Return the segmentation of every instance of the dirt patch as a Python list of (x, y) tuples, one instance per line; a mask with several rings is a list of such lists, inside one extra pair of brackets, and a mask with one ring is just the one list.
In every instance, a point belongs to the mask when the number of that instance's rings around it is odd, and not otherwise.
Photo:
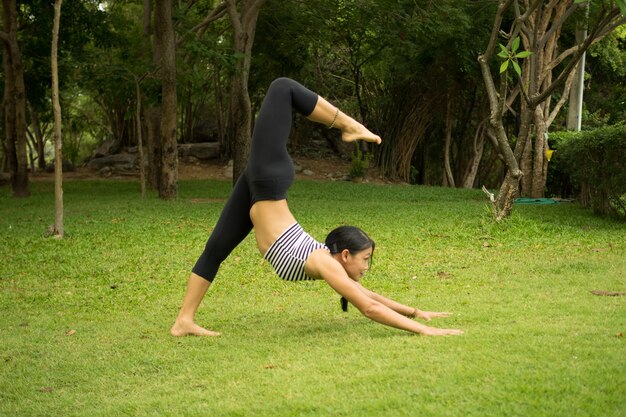
[[(309, 179), (334, 181), (346, 179), (350, 168), (350, 162), (335, 156), (328, 156), (321, 158), (293, 157), (294, 163), (303, 168), (296, 175), (296, 179)], [(207, 162), (189, 163), (179, 162), (179, 180), (198, 180), (209, 179), (230, 180), (225, 174), (227, 167), (227, 163), (213, 160)], [(70, 172), (63, 172), (64, 180), (99, 179), (103, 180), (110, 179), (136, 181), (139, 177), (139, 172), (116, 174), (106, 177), (101, 176), (96, 172), (83, 167)], [(37, 172), (28, 177), (34, 181), (54, 181), (54, 173)], [(365, 178), (365, 182), (385, 182), (380, 175), (378, 169), (370, 168)]]

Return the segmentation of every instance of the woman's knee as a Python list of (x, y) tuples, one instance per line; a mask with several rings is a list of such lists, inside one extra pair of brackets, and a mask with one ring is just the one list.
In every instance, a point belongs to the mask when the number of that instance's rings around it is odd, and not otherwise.
[(289, 78), (285, 77), (280, 77), (273, 80), (268, 89), (273, 91), (276, 90), (287, 90), (291, 88), (295, 82), (295, 81)]

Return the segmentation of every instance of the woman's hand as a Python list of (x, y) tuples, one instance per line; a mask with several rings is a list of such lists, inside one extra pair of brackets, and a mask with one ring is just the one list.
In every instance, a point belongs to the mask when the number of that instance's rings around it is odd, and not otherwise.
[(426, 327), (428, 328), (424, 329), (420, 332), (422, 335), (429, 336), (441, 336), (460, 335), (464, 333), (462, 330), (456, 329), (442, 329), (430, 327)]
[(416, 308), (415, 309), (414, 317), (428, 321), (429, 321), (433, 318), (443, 317), (447, 317), (451, 315), (451, 313), (447, 312), (438, 312), (422, 311)]

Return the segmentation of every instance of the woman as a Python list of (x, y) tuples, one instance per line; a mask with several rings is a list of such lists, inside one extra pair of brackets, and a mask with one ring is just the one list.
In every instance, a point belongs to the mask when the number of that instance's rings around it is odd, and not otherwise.
[(432, 328), (411, 320), (407, 316), (427, 319), (448, 315), (444, 313), (422, 312), (395, 302), (365, 289), (358, 282), (373, 251), (373, 245), (359, 249), (341, 248), (334, 253), (305, 233), (295, 219), (287, 205), (287, 191), (295, 176), (292, 162), (286, 147), (294, 109), (310, 120), (340, 129), (345, 142), (360, 140), (380, 144), (381, 139), (356, 121), (340, 111), (324, 99), (291, 79), (279, 78), (270, 84), (255, 124), (248, 163), (244, 172), (238, 180), (202, 253), (191, 273), (182, 307), (170, 333), (175, 336), (196, 335), (218, 337), (219, 333), (205, 329), (194, 322), (195, 314), (221, 263), (254, 227), (258, 249), (272, 265), (280, 277), (288, 280), (323, 279), (337, 292), (367, 317), (382, 324), (426, 335), (442, 335), (461, 334), (460, 330)]

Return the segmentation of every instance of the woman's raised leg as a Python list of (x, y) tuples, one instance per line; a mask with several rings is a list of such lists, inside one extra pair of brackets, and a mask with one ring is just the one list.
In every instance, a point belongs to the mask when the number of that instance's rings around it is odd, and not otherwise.
[(381, 138), (368, 130), (366, 127), (341, 111), (319, 95), (317, 103), (312, 113), (306, 117), (310, 120), (339, 129), (342, 131), (342, 140), (345, 142), (350, 142), (358, 140), (362, 140), (379, 144), (381, 143)]

